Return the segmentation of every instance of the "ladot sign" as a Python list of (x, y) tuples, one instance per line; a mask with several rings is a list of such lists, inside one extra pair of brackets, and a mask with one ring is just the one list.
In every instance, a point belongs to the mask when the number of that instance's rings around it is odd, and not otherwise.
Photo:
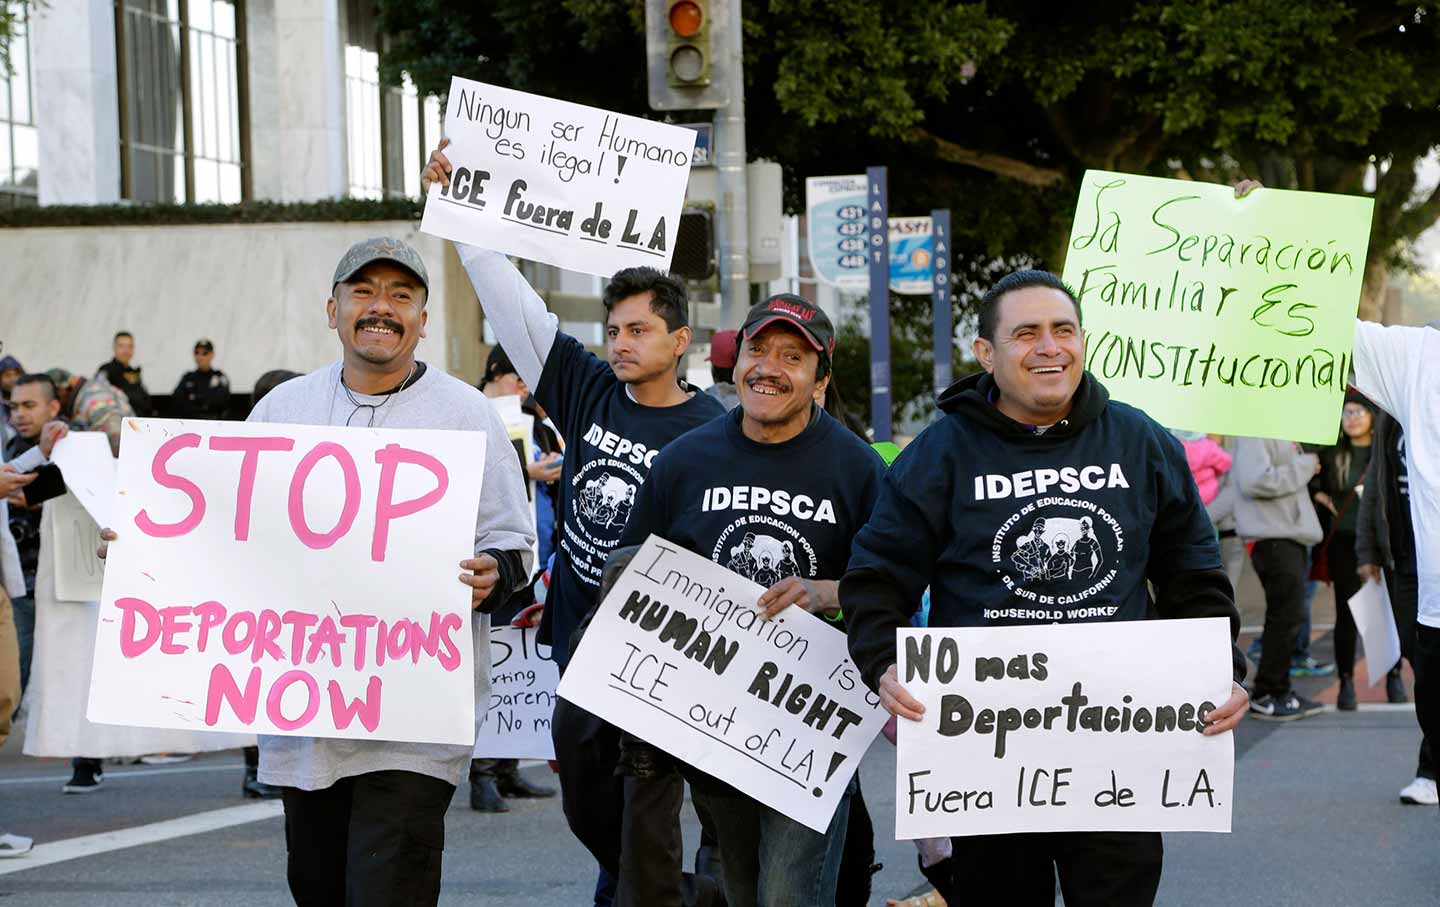
[(104, 581), (88, 715), (94, 722), (153, 727), (473, 745), (475, 730), (472, 621), (469, 589), (457, 581), (459, 560), (472, 556), (482, 473), (483, 435), (471, 432), (391, 430), (168, 420), (126, 420), (113, 515), (119, 539), (111, 545)]

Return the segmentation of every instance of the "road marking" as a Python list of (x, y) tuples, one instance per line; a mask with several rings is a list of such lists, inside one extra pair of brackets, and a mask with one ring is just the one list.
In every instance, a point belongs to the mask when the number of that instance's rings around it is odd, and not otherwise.
[[(1264, 625), (1246, 625), (1241, 627), (1240, 632), (1243, 635), (1249, 635), (1254, 636), (1263, 634)], [(1334, 624), (1321, 624), (1317, 623), (1312, 625), (1312, 633), (1319, 630), (1322, 634), (1334, 630)]]
[(156, 843), (278, 817), (283, 814), (283, 806), (278, 800), (223, 808), (140, 826), (35, 845), (30, 854), (0, 863), (0, 876), (75, 859), (93, 856), (117, 850)]
[[(106, 780), (112, 779), (138, 777), (150, 777), (220, 771), (234, 771), (239, 767), (233, 764), (192, 766), (172, 768), (155, 768), (112, 771), (107, 770), (102, 773)], [(70, 779), (71, 775), (46, 775), (44, 776), (0, 779), (0, 786), (36, 784), (63, 784)]]

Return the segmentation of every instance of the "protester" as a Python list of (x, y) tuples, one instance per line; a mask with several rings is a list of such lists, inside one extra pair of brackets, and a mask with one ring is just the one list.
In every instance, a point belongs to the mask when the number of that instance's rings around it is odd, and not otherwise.
[(1367, 400), (1353, 391), (1348, 394), (1343, 408), (1341, 437), (1336, 445), (1323, 451), (1320, 457), (1321, 471), (1311, 483), (1312, 499), (1326, 513), (1329, 526), (1315, 557), (1325, 566), (1326, 575), (1333, 586), (1336, 616), (1333, 634), (1336, 666), (1340, 680), (1336, 703), (1338, 711), (1353, 711), (1358, 706), (1354, 678), (1358, 632), (1349, 604), (1350, 599), (1362, 586), (1356, 559), (1356, 524), (1365, 473), (1371, 459), (1374, 413)]
[(134, 336), (127, 331), (119, 331), (113, 339), (113, 359), (99, 367), (96, 375), (104, 375), (110, 385), (124, 394), (135, 414), (141, 417), (148, 417), (156, 414), (149, 394), (144, 385), (140, 366), (131, 364), (135, 349)]
[(1417, 571), (1417, 617), (1411, 651), (1416, 680), (1414, 695), (1417, 716), (1426, 740), (1440, 739), (1440, 560), (1440, 482), (1435, 479), (1440, 466), (1434, 453), (1440, 449), (1440, 384), (1434, 380), (1433, 365), (1440, 360), (1440, 331), (1432, 327), (1383, 326), (1357, 320), (1354, 341), (1355, 388), (1396, 419), (1405, 439), (1404, 458)]
[(1250, 709), (1260, 719), (1282, 721), (1299, 720), (1319, 713), (1324, 707), (1292, 691), (1290, 675), (1293, 642), (1304, 620), (1304, 608), (1310, 546), (1322, 541), (1323, 534), (1308, 492), (1308, 483), (1320, 470), (1318, 459), (1293, 442), (1269, 439), (1241, 438), (1237, 442), (1233, 469), (1238, 493), (1235, 504), (1236, 529), (1245, 541), (1252, 544), (1251, 561), (1264, 590), (1266, 602), (1263, 636), (1265, 640), (1255, 678)]
[(138, 414), (132, 408), (125, 394), (115, 389), (103, 374), (88, 380), (57, 368), (45, 372), (55, 384), (60, 395), (61, 407), (61, 420), (77, 431), (96, 431), (105, 433), (114, 455), (118, 456), (121, 429), (124, 418)]
[(1218, 496), (1221, 479), (1229, 472), (1233, 462), (1231, 455), (1217, 442), (1204, 433), (1175, 430), (1173, 434), (1180, 440), (1185, 452), (1188, 467), (1196, 483), (1203, 504), (1207, 506)]
[[(607, 555), (613, 551), (653, 459), (671, 440), (725, 412), (715, 398), (694, 391), (680, 380), (677, 369), (690, 343), (689, 303), (683, 282), (651, 268), (627, 268), (615, 274), (604, 291), (608, 365), (558, 329), (558, 321), (507, 258), (498, 252), (455, 244), (494, 334), (511, 358), (518, 373), (570, 444), (563, 462), (560, 541), (538, 638), (549, 646), (562, 671), (568, 663), (570, 634), (595, 602)], [(552, 726), (565, 813), (571, 829), (601, 865), (595, 903), (609, 905), (619, 867), (623, 786), (615, 775), (619, 744), (619, 730), (560, 699)], [(449, 140), (441, 140), (422, 176), (422, 196), (435, 181), (448, 186), (452, 167), (443, 152)]]
[(739, 399), (733, 373), (737, 356), (737, 332), (733, 330), (716, 332), (711, 338), (708, 360), (711, 364), (712, 385), (705, 392), (715, 398), (727, 411), (732, 410), (738, 405)]
[[(488, 697), (490, 665), (487, 614), (528, 577), (527, 553), (533, 540), (518, 468), (502, 422), (482, 393), (414, 358), (427, 321), (428, 274), (418, 252), (400, 240), (378, 237), (353, 244), (336, 266), (326, 312), (344, 353), (341, 361), (272, 389), (249, 415), (252, 422), (484, 431), (484, 478), (476, 522), (474, 556), (459, 563), (478, 615), (472, 622), (476, 701)], [(284, 787), (289, 884), (297, 904), (436, 904), (439, 896), (445, 812), (471, 757), (470, 747), (370, 740), (337, 740), (290, 736), (260, 737), (260, 781)]]
[[(41, 509), (39, 504), (32, 504), (22, 490), (9, 498), (9, 528), (18, 550), (25, 586), (24, 594), (13, 598), (12, 605), (19, 646), (21, 696), (28, 689), (33, 655), (35, 616), (34, 590), (40, 550)], [(42, 374), (22, 376), (13, 386), (11, 392), (12, 421), (17, 434), (5, 451), (5, 460), (12, 460), (38, 445), (44, 425), (58, 418), (60, 406), (56, 389), (49, 377)]]
[(16, 382), (25, 372), (19, 360), (12, 355), (5, 355), (0, 360), (0, 445), (7, 445), (12, 442), (16, 434), (11, 418), (11, 393)]
[[(519, 773), (518, 759), (475, 758), (471, 762), (469, 772), (471, 809), (482, 812), (502, 813), (510, 810), (504, 798), (547, 798), (555, 795), (555, 789), (530, 782)], [(528, 390), (515, 371), (503, 349), (497, 345), (491, 349), (479, 388), (490, 399), (513, 396), (524, 398), (528, 396)], [(542, 460), (526, 463), (524, 457), (524, 445), (516, 444), (522, 468), (537, 487), (537, 500), (533, 502), (537, 517), (542, 503), (538, 498), (539, 487), (552, 482), (558, 482), (560, 471), (558, 454), (545, 454)], [(511, 621), (515, 616), (512, 598), (491, 616), (497, 624)], [(533, 432), (537, 442), (542, 427), (537, 420)], [(521, 596), (529, 587), (528, 582), (516, 592)], [(543, 506), (549, 509), (548, 497)], [(540, 563), (546, 557), (542, 552)]]
[[(620, 545), (639, 545), (654, 533), (767, 587), (756, 605), (771, 620), (793, 604), (839, 623), (838, 580), (850, 555), (851, 540), (870, 515), (885, 468), (879, 457), (814, 402), (829, 384), (835, 332), (826, 314), (801, 297), (782, 293), (752, 307), (741, 329), (735, 372), (739, 408), (671, 443), (656, 459), (649, 478), (640, 491)], [(852, 784), (823, 835), (717, 780), (689, 769), (694, 799), (705, 807), (716, 822), (727, 902), (732, 907), (835, 904)], [(760, 499), (813, 502), (804, 508), (700, 503), (720, 500), (713, 490), (749, 486), (749, 501)], [(771, 567), (757, 559), (737, 556), (733, 544), (753, 535), (754, 546), (794, 552)], [(678, 816), (682, 786), (673, 782), (671, 806), (653, 820), (667, 822), (674, 834), (666, 856), (678, 862), (680, 851)], [(621, 855), (628, 871), (632, 856), (625, 848)], [(640, 857), (657, 859), (652, 850)]]
[(193, 352), (196, 369), (188, 372), (181, 378), (172, 395), (171, 402), (171, 414), (177, 418), (221, 420), (226, 418), (230, 400), (230, 383), (223, 371), (213, 368), (214, 346), (210, 340), (202, 339), (196, 342)]
[[(0, 748), (9, 739), (13, 717), (21, 696), (20, 655), (11, 605), (12, 596), (24, 595), (25, 587), (20, 571), (19, 557), (10, 534), (8, 514), (8, 499), (35, 481), (36, 476), (24, 474), (13, 464), (7, 464), (4, 452), (0, 449)], [(0, 829), (0, 857), (19, 857), (32, 850), (33, 839)]]
[[(1018, 271), (1000, 280), (982, 299), (974, 351), (985, 372), (959, 380), (938, 398), (943, 415), (904, 450), (888, 472), (872, 517), (855, 539), (853, 556), (840, 588), (840, 604), (848, 617), (850, 651), (868, 686), (878, 691), (883, 707), (903, 720), (918, 720), (923, 708), (896, 679), (896, 631), (906, 625), (930, 585), (930, 627), (1029, 625), (1043, 621), (1019, 593), (1028, 589), (1080, 598), (1082, 622), (1225, 616), (1234, 639), (1240, 624), (1230, 585), (1222, 570), (1216, 538), (1177, 440), (1139, 409), (1110, 400), (1105, 388), (1084, 368), (1084, 338), (1076, 296), (1056, 275), (1041, 271)], [(1053, 905), (1056, 872), (1067, 905), (1148, 905), (1154, 902), (1162, 868), (1160, 834), (1078, 832), (953, 837), (952, 855), (922, 870), (949, 904)], [(1088, 591), (1093, 579), (1039, 570), (1040, 557), (1064, 537), (1046, 533), (1046, 520), (1080, 521), (1093, 512), (1110, 514), (1120, 529), (1089, 530), (1094, 537), (1086, 548), (1114, 578), (1101, 592)], [(1032, 499), (1028, 517), (1019, 516), (1027, 501), (1006, 495), (975, 494), (986, 475), (1003, 477), (1094, 464), (1092, 480), (1067, 491), (1074, 500)], [(1233, 695), (1207, 718), (1206, 735), (1231, 731), (1245, 714), (1244, 658), (1235, 650)], [(1002, 551), (1011, 570), (997, 571), (990, 557), (997, 528), (1014, 524)], [(1009, 572), (1015, 589), (1001, 581)]]
[[(1376, 413), (1371, 459), (1364, 480), (1366, 493), (1361, 496), (1356, 526), (1356, 556), (1359, 576), (1368, 581), (1379, 581), (1383, 575), (1395, 619), (1402, 657), (1414, 665), (1418, 588), (1415, 536), (1411, 518), (1410, 485), (1405, 453), (1404, 434), (1396, 421), (1381, 411)], [(1422, 735), (1415, 777), (1400, 793), (1401, 803), (1429, 805), (1440, 803), (1436, 780), (1436, 762), (1431, 739)], [(1391, 703), (1404, 703), (1407, 699), (1399, 661), (1387, 674), (1387, 697)]]

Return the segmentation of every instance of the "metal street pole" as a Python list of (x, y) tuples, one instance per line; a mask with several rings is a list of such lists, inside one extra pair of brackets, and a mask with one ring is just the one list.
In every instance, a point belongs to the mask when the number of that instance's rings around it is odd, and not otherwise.
[(889, 301), (888, 187), (886, 166), (867, 167), (867, 204), (866, 215), (868, 227), (871, 394), (873, 442), (892, 441), (890, 323), (888, 307)]
[(951, 306), (950, 209), (931, 210), (933, 230), (932, 279), (934, 388), (937, 396), (953, 382), (953, 328)]
[(719, 196), (716, 213), (721, 301), (721, 324), (725, 329), (738, 326), (749, 306), (748, 202), (747, 198), (745, 116), (743, 65), (743, 21), (741, 0), (729, 0), (728, 6), (731, 19), (726, 30), (726, 46), (721, 50), (729, 104), (718, 110), (714, 122), (715, 158)]

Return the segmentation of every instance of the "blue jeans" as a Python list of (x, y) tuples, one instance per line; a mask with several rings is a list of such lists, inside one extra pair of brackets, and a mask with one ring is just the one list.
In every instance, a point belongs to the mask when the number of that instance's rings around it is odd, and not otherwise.
[(702, 787), (692, 787), (692, 798), (712, 815), (718, 839), (728, 907), (833, 907), (844, 848), (850, 798), (856, 785), (853, 778), (832, 819), (829, 827), (823, 835), (732, 789), (717, 788), (713, 780)]

